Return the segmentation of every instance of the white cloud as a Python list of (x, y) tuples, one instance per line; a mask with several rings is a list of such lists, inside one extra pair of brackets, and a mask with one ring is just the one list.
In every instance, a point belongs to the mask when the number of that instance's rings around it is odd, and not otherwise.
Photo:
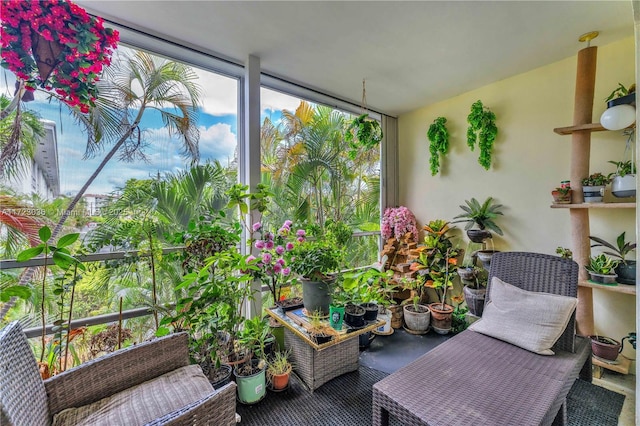
[(296, 97), (266, 88), (261, 88), (261, 103), (263, 112), (283, 110), (286, 109), (293, 112), (297, 109), (302, 99)]
[(238, 80), (193, 67), (199, 78), (198, 83), (202, 89), (201, 102), (203, 112), (216, 116), (231, 114), (237, 114), (238, 102)]
[(207, 128), (200, 126), (200, 156), (202, 162), (215, 159), (221, 160), (224, 164), (226, 160), (233, 157), (237, 146), (237, 137), (231, 130), (231, 126), (224, 123), (218, 123)]

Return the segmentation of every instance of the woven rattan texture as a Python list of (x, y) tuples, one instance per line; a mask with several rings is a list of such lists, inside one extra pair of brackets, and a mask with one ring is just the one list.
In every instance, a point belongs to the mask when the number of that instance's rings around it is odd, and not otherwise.
[[(590, 346), (586, 339), (578, 338), (574, 346), (574, 321), (569, 324), (572, 343), (564, 342), (573, 352), (558, 350), (554, 356), (538, 355), (499, 340), (468, 330), (440, 345), (435, 349), (376, 384), (373, 390), (373, 425), (387, 425), (389, 412), (405, 424), (454, 425), (551, 425), (561, 408), (572, 385), (580, 373), (590, 382)], [(492, 259), (490, 274), (528, 291), (540, 291), (576, 297), (577, 292), (577, 263), (552, 256), (527, 253), (497, 253)], [(446, 392), (431, 392), (438, 384), (448, 387)], [(561, 414), (558, 419), (562, 425), (565, 418)]]
[[(246, 405), (238, 404), (237, 409), (242, 418), (241, 426), (371, 426), (372, 385), (388, 375), (383, 372), (360, 366), (357, 372), (348, 373), (334, 379), (311, 393), (296, 376), (292, 376), (290, 388), (285, 391), (276, 393), (268, 392), (264, 400), (254, 405)], [(599, 413), (606, 413), (608, 418), (617, 419), (622, 403), (616, 404), (623, 396), (583, 381), (576, 381), (580, 386), (574, 386), (569, 397), (569, 412), (573, 414), (569, 426), (614, 426), (618, 423), (598, 423), (598, 419), (603, 418)], [(428, 397), (439, 390), (433, 383), (426, 383), (421, 390), (424, 396)], [(582, 395), (578, 397), (572, 395), (578, 388), (583, 389), (583, 395), (592, 393), (598, 397), (582, 399)], [(463, 386), (465, 377), (456, 377), (455, 386)], [(402, 426), (397, 419), (391, 418), (389, 423), (393, 426)], [(577, 399), (582, 403), (576, 404)]]
[(47, 399), (44, 386), (32, 351), (18, 323), (13, 322), (0, 331), (0, 400), (4, 415), (16, 426), (47, 425), (51, 423), (47, 407)]
[(66, 407), (75, 407), (88, 404), (146, 381), (188, 364), (188, 337), (184, 332), (167, 336), (153, 341), (141, 343), (87, 362), (71, 370), (64, 372), (45, 381), (48, 396), (50, 413), (54, 415)]
[(284, 333), (285, 347), (291, 350), (291, 359), (294, 366), (294, 370), (311, 390), (313, 390), (330, 380), (341, 375), (358, 369), (359, 345), (358, 337), (345, 340), (335, 345), (319, 351), (310, 346), (292, 332), (285, 328)]
[[(174, 369), (188, 364), (187, 334), (180, 333), (136, 345), (83, 364), (45, 381), (44, 387), (27, 340), (18, 323), (14, 321), (0, 332), (0, 387), (3, 410), (15, 426), (50, 425), (52, 415), (66, 408), (83, 405), (101, 399), (128, 387), (145, 382)], [(231, 383), (201, 400), (154, 421), (152, 425), (235, 425), (236, 389), (235, 384)], [(40, 413), (43, 406), (44, 415)]]
[[(544, 254), (523, 252), (501, 252), (493, 255), (491, 265), (485, 306), (490, 300), (491, 279), (495, 276), (508, 283), (528, 291), (542, 292), (573, 297), (577, 297), (579, 265), (572, 260)], [(573, 351), (573, 338), (575, 334), (575, 312), (571, 318), (565, 331), (553, 348), (568, 351)]]

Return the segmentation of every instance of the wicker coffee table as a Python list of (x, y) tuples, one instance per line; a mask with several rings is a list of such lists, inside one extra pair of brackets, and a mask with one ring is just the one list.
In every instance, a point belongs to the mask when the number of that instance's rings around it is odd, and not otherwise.
[(372, 331), (386, 323), (382, 320), (369, 323), (364, 327), (356, 329), (351, 329), (345, 325), (342, 330), (338, 331), (338, 335), (332, 341), (318, 345), (309, 336), (305, 328), (298, 324), (280, 308), (267, 309), (268, 315), (284, 326), (284, 340), (286, 348), (290, 350), (294, 370), (308, 388), (312, 391), (332, 379), (346, 373), (357, 370), (359, 365), (359, 336), (364, 333)]

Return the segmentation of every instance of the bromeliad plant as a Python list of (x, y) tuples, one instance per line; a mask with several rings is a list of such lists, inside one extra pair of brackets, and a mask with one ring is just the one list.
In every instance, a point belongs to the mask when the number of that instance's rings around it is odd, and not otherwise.
[(110, 65), (112, 52), (116, 49), (119, 36), (117, 31), (105, 27), (101, 18), (91, 16), (82, 8), (67, 0), (2, 0), (1, 5), (2, 23), (0, 29), (1, 65), (14, 73), (24, 83), (26, 90), (33, 91), (38, 84), (71, 107), (78, 107), (82, 113), (87, 113), (98, 96), (96, 84), (104, 67)]
[(601, 275), (613, 275), (615, 269), (619, 263), (619, 261), (612, 259), (603, 253), (596, 256), (591, 256), (589, 264), (584, 267), (590, 272)]
[(492, 197), (488, 197), (481, 205), (476, 198), (471, 198), (471, 200), (465, 200), (466, 205), (460, 205), (460, 207), (464, 212), (454, 217), (455, 220), (451, 223), (466, 222), (465, 230), (470, 230), (475, 224), (481, 230), (487, 229), (503, 236), (503, 232), (499, 226), (494, 221), (499, 215), (503, 215), (502, 209), (503, 205), (494, 203), (494, 199)]

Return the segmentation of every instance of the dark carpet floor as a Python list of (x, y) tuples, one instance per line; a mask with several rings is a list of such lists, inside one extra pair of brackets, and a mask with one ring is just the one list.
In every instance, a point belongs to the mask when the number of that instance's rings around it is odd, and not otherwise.
[[(372, 385), (386, 376), (388, 373), (361, 366), (357, 372), (349, 373), (332, 380), (311, 393), (297, 378), (292, 376), (292, 381), (289, 389), (279, 393), (268, 392), (264, 400), (254, 405), (248, 406), (237, 403), (237, 411), (242, 418), (241, 425), (278, 426), (296, 426), (300, 425), (321, 426), (367, 426), (371, 424), (372, 402)], [(600, 387), (578, 380), (570, 392), (568, 399), (569, 426), (616, 426), (625, 396)], [(401, 424), (392, 418), (391, 425)]]

